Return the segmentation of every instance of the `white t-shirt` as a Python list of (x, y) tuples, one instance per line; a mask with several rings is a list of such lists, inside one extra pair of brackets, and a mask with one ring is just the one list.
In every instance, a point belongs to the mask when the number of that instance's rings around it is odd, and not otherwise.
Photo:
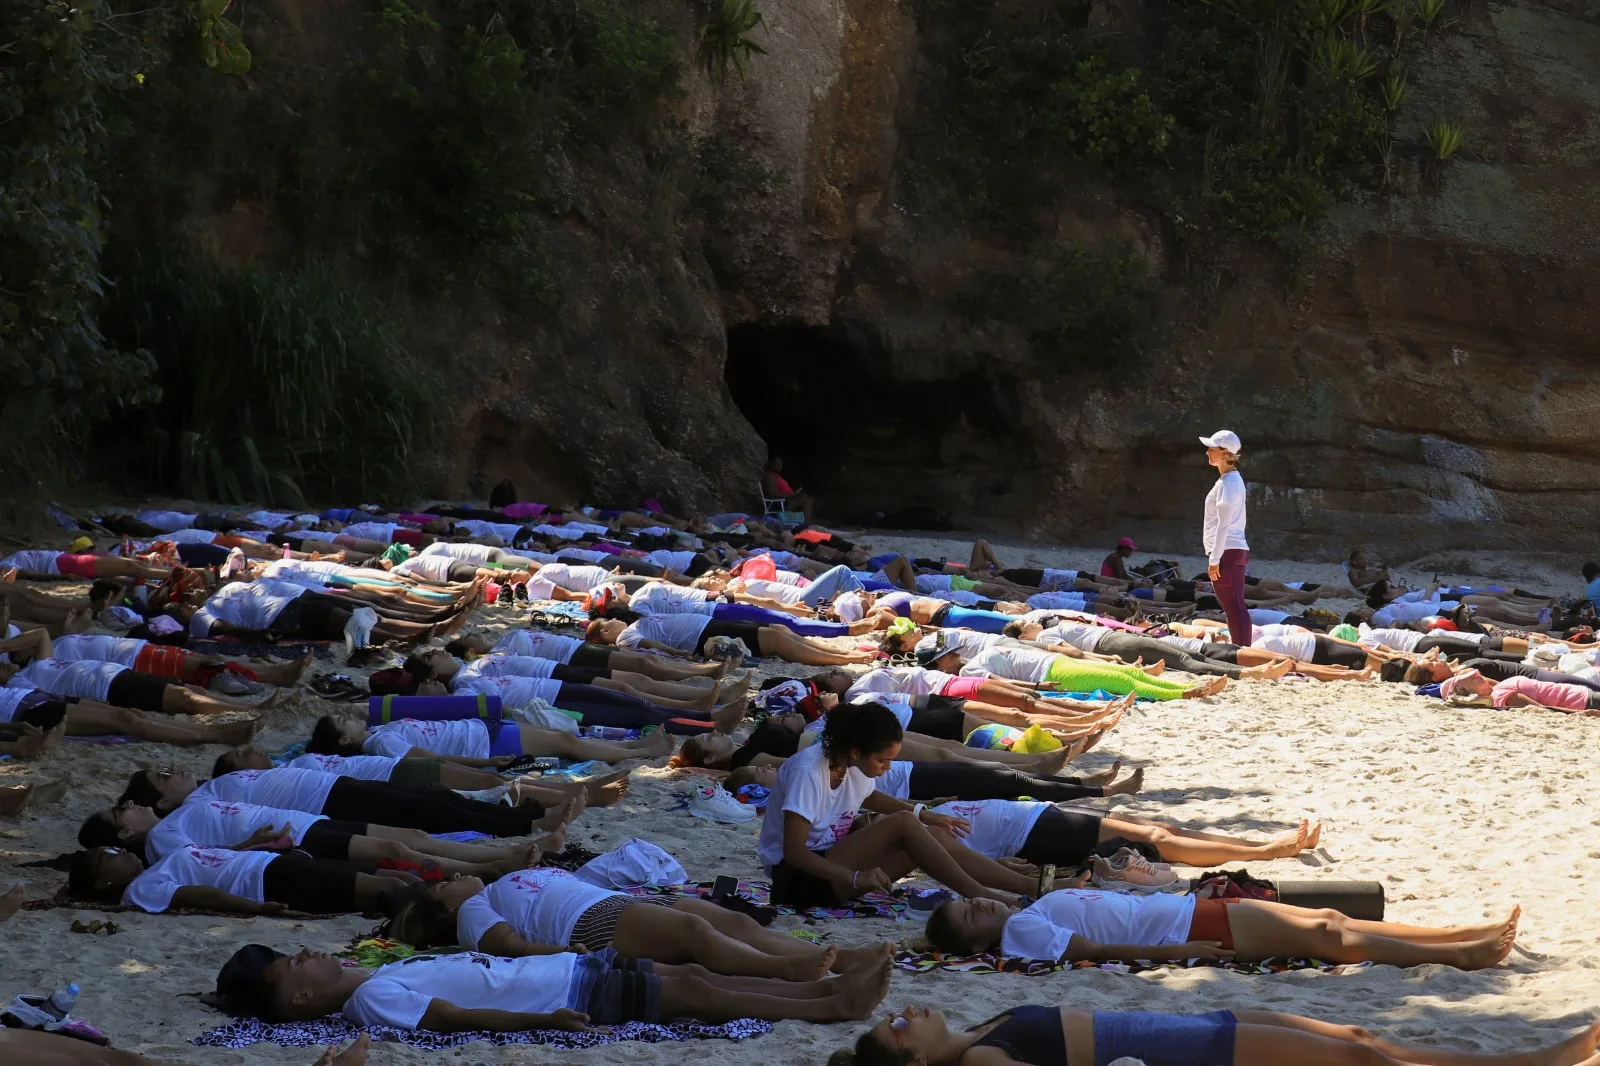
[(558, 663), (547, 658), (499, 653), (493, 653), (463, 664), (453, 677), (460, 679), (478, 676), (489, 677), (510, 677), (551, 678)]
[(528, 706), (536, 699), (555, 704), (562, 682), (556, 680), (514, 675), (498, 676), (487, 676), (471, 674), (464, 676), (458, 674), (450, 682), (450, 692), (460, 695), (473, 694), (496, 695), (501, 697), (503, 705), (508, 708), (519, 708)]
[(1082, 611), (1089, 605), (1085, 594), (1080, 592), (1051, 591), (1030, 595), (1025, 601), (1028, 606), (1036, 610), (1065, 610)]
[(187, 844), (224, 847), (234, 847), (265, 826), (279, 827), (289, 824), (292, 843), (299, 844), (310, 826), (325, 819), (323, 815), (265, 807), (253, 804), (203, 800), (183, 803), (148, 832), (145, 844), (145, 855), (152, 860), (160, 859)]
[(857, 679), (847, 692), (846, 697), (851, 700), (864, 693), (900, 693), (908, 696), (937, 694), (955, 676), (943, 672), (919, 667), (883, 667), (869, 672)]
[(288, 605), (308, 590), (302, 585), (268, 579), (259, 579), (252, 582), (234, 582), (223, 586), (208, 599), (203, 607), (191, 617), (190, 634), (201, 639), (209, 636), (212, 623), (219, 621), (244, 630), (266, 631)]
[(394, 566), (390, 572), (430, 582), (442, 584), (449, 583), (451, 568), (458, 560), (447, 554), (424, 552)]
[(578, 956), (572, 953), (506, 958), (466, 952), (437, 956), (411, 957), (382, 967), (358, 987), (340, 1011), (346, 1020), (361, 1026), (384, 1025), (402, 1029), (418, 1029), (432, 1001), (436, 999), (461, 1007), (544, 1014), (568, 1007), (569, 989)]
[(496, 549), (490, 546), (468, 542), (457, 542), (435, 541), (425, 546), (417, 555), (421, 556), (436, 557), (442, 556), (455, 561), (461, 561), (481, 565), (489, 561), (493, 556)]
[(750, 595), (773, 599), (788, 605), (800, 604), (805, 596), (804, 588), (777, 581), (771, 581), (756, 579), (745, 579), (743, 591)]
[(829, 766), (821, 744), (814, 744), (783, 762), (769, 796), (760, 836), (758, 855), (768, 873), (784, 858), (784, 812), (795, 812), (812, 824), (805, 845), (809, 851), (824, 851), (832, 847), (847, 834), (862, 803), (875, 789), (874, 781), (855, 767), (848, 768), (838, 788), (832, 787)]
[(344, 756), (307, 753), (288, 761), (287, 767), (315, 771), (362, 780), (388, 781), (400, 761), (396, 758), (372, 755)]
[(951, 589), (951, 576), (946, 574), (916, 574), (915, 579), (916, 591), (920, 594), (927, 595), (935, 593), (946, 592)]
[[(143, 546), (140, 550), (145, 550), (157, 541), (162, 541), (174, 544), (210, 544), (215, 542), (217, 534), (211, 530), (189, 529), (179, 529), (165, 532), (153, 540), (142, 542)], [(141, 542), (135, 542), (136, 549)]]
[(491, 745), (487, 726), (479, 719), (447, 721), (421, 721), (408, 719), (373, 727), (363, 745), (364, 753), (403, 759), (412, 748), (422, 748), (434, 754), (483, 759), (489, 758)]
[(1374, 627), (1379, 628), (1395, 626), (1403, 623), (1416, 621), (1436, 615), (1447, 615), (1461, 604), (1457, 601), (1431, 601), (1415, 602), (1395, 601), (1373, 612), (1371, 622)]
[(970, 835), (962, 840), (968, 847), (992, 859), (1008, 858), (1018, 855), (1035, 825), (1049, 804), (1041, 802), (992, 799), (975, 801), (954, 801), (935, 807), (936, 812), (968, 820), (972, 827)]
[(1067, 622), (1060, 622), (1041, 631), (1036, 640), (1042, 643), (1070, 645), (1084, 651), (1094, 651), (1103, 639), (1111, 630), (1105, 626)]
[(259, 903), (264, 902), (264, 868), (280, 856), (278, 852), (237, 851), (198, 845), (185, 845), (177, 848), (136, 877), (125, 889), (123, 903), (139, 907), (149, 913), (159, 913), (169, 909), (175, 892), (180, 888), (194, 886), (212, 887)]
[(890, 769), (876, 780), (875, 785), (877, 790), (899, 799), (906, 800), (910, 799), (910, 776), (915, 763), (907, 761), (897, 760), (890, 763)]
[(361, 522), (345, 526), (342, 531), (343, 535), (358, 539), (370, 540), (383, 543), (391, 543), (395, 531), (402, 527), (396, 523), (372, 522)]
[(229, 773), (199, 785), (187, 801), (213, 800), (254, 804), (279, 809), (322, 813), (329, 793), (339, 779), (339, 775), (312, 769), (280, 767), (266, 770), (242, 770)]
[(1254, 625), (1261, 626), (1281, 624), (1289, 617), (1289, 612), (1274, 609), (1256, 608), (1250, 608), (1248, 613)]
[(521, 870), (500, 878), (463, 903), (458, 912), (458, 942), (462, 947), (477, 948), (485, 934), (497, 924), (506, 923), (526, 941), (549, 946), (568, 946), (576, 923), (592, 906), (614, 896), (624, 895), (591, 884), (566, 871), (555, 869)]
[(967, 662), (960, 671), (961, 676), (974, 677), (991, 676), (1023, 682), (1034, 683), (1044, 682), (1058, 654), (1017, 645), (1002, 644), (987, 649)]
[(454, 524), (467, 530), (472, 535), (476, 537), (492, 536), (498, 538), (508, 545), (514, 542), (523, 527), (518, 523), (498, 523), (481, 520), (463, 519), (455, 519)]
[(316, 578), (319, 585), (323, 583), (321, 579), (334, 576), (346, 576), (354, 578), (380, 579), (386, 575), (381, 571), (352, 567), (342, 563), (325, 560), (307, 560), (283, 559), (274, 561), (263, 568), (260, 576), (264, 578), (291, 581), (302, 583), (304, 578)]
[(1253, 646), (1269, 652), (1289, 656), (1301, 662), (1311, 662), (1316, 650), (1316, 634), (1294, 625), (1253, 626)]
[(40, 689), (59, 697), (105, 702), (114, 678), (129, 668), (120, 664), (95, 660), (74, 661), (56, 658), (36, 659), (10, 679), (6, 687), (23, 687)]
[(529, 595), (534, 595), (534, 585), (538, 583), (548, 583), (573, 592), (587, 592), (614, 579), (608, 569), (591, 565), (573, 565), (559, 562), (541, 566), (534, 574), (534, 581), (530, 583)]
[(151, 527), (164, 532), (168, 532), (192, 526), (199, 515), (173, 511), (151, 510), (138, 512), (134, 516), (137, 520)]
[(95, 660), (102, 662), (115, 663), (131, 668), (140, 652), (147, 646), (148, 641), (142, 639), (88, 634), (70, 634), (53, 639), (54, 658), (71, 661)]
[(644, 560), (665, 570), (671, 570), (681, 574), (693, 566), (698, 553), (691, 551), (679, 551), (660, 549), (647, 552)]
[(591, 564), (601, 564), (611, 561), (608, 553), (586, 549), (570, 548), (564, 548), (554, 554), (557, 561), (576, 562)]
[(970, 659), (983, 651), (1009, 639), (997, 634), (988, 634), (966, 629), (943, 629), (945, 639), (949, 648), (958, 652), (963, 659)]
[[(711, 621), (710, 615), (675, 613), (644, 616), (627, 627), (616, 641), (618, 647), (636, 650), (647, 640), (691, 653), (698, 652), (702, 635)], [(751, 648), (752, 654), (759, 654), (759, 648)]]
[(1195, 907), (1194, 896), (1170, 894), (1139, 895), (1078, 889), (1065, 889), (1051, 892), (1006, 921), (1001, 942), (1002, 955), (1055, 962), (1063, 956), (1073, 935), (1080, 935), (1098, 944), (1170, 945), (1186, 943)]
[(56, 560), (62, 553), (58, 551), (46, 550), (20, 550), (0, 560), (0, 570), (11, 568), (40, 574), (59, 575)]
[(1419, 631), (1405, 629), (1385, 628), (1374, 629), (1364, 624), (1359, 629), (1360, 635), (1358, 641), (1363, 647), (1374, 648), (1381, 646), (1402, 652), (1409, 652), (1415, 649), (1425, 635)]
[(568, 663), (573, 655), (584, 643), (581, 639), (530, 630), (514, 630), (505, 634), (494, 646), (494, 650), (519, 655), (548, 659), (558, 663)]
[(629, 596), (629, 606), (640, 614), (662, 614), (685, 613), (709, 616), (713, 614), (716, 605), (707, 600), (707, 591), (698, 589), (681, 588), (654, 581)]

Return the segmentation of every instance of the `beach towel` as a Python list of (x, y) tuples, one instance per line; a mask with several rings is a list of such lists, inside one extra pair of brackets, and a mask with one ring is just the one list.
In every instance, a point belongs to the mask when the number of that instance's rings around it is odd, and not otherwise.
[[(26, 900), (20, 909), (27, 911), (37, 911), (57, 909), (88, 910), (109, 913), (148, 913), (138, 906), (71, 897), (64, 888), (54, 896), (35, 900)], [(238, 918), (255, 917), (232, 912), (195, 908), (171, 907), (161, 913), (165, 915), (190, 915)], [(298, 915), (294, 921), (317, 920), (338, 917), (340, 915)]]
[(549, 626), (555, 629), (586, 626), (590, 620), (587, 610), (577, 601), (558, 601), (540, 600), (529, 604), (530, 622)]
[[(909, 907), (901, 890), (886, 894), (867, 894), (838, 907), (816, 907), (804, 910), (783, 906), (774, 907), (780, 915), (799, 915), (809, 918), (846, 918), (879, 917), (899, 921), (907, 920)], [(694, 897), (709, 898), (712, 882), (700, 882), (666, 886), (646, 886), (622, 890), (637, 896)], [(738, 882), (737, 895), (756, 907), (770, 907), (770, 881), (742, 881)]]
[[(625, 1041), (658, 1042), (722, 1039), (736, 1041), (767, 1035), (773, 1028), (772, 1023), (747, 1018), (718, 1025), (692, 1022), (663, 1024), (637, 1022), (583, 1032), (551, 1030), (530, 1030), (515, 1032), (472, 1031), (448, 1034), (425, 1031), (400, 1030), (382, 1026), (367, 1026), (366, 1031), (374, 1042), (396, 1042), (426, 1050), (446, 1050), (481, 1041), (498, 1046), (535, 1045), (565, 1049), (586, 1049)], [(294, 1048), (324, 1047), (351, 1042), (362, 1029), (342, 1019), (330, 1018), (307, 1022), (269, 1024), (255, 1019), (238, 1019), (207, 1032), (191, 1041), (192, 1045), (236, 1049), (263, 1042)]]
[(268, 658), (275, 660), (294, 659), (302, 657), (308, 652), (313, 652), (317, 658), (332, 658), (334, 641), (298, 641), (281, 643), (256, 639), (245, 639), (229, 637), (217, 637), (204, 639), (191, 639), (184, 645), (185, 650), (199, 654), (214, 654), (237, 658), (242, 657)]
[(1277, 957), (1258, 962), (1238, 962), (1230, 960), (1138, 961), (1099, 962), (1084, 960), (1064, 963), (1001, 956), (985, 953), (966, 956), (936, 952), (915, 953), (903, 950), (895, 953), (896, 968), (922, 973), (940, 970), (973, 974), (1005, 973), (1026, 976), (1042, 976), (1068, 969), (1096, 969), (1135, 974), (1164, 969), (1216, 968), (1249, 975), (1273, 974), (1294, 970), (1311, 970), (1339, 974), (1352, 972), (1370, 967), (1372, 963), (1339, 964), (1301, 957)]

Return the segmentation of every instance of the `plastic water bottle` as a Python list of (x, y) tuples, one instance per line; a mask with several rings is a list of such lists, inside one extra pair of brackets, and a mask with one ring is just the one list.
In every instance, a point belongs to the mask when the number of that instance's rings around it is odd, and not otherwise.
[(65, 986), (56, 990), (42, 1006), (53, 1015), (58, 1021), (66, 1018), (70, 1013), (80, 992), (80, 986), (74, 982), (70, 982)]
[(594, 726), (589, 729), (590, 738), (604, 740), (623, 740), (629, 737), (629, 730), (621, 727), (605, 726)]

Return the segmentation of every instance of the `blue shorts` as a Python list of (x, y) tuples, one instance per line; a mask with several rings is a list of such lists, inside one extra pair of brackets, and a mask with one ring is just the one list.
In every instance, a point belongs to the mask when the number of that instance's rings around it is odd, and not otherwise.
[(1104, 1066), (1120, 1058), (1127, 1057), (1142, 1061), (1148, 1066), (1230, 1066), (1233, 1062), (1237, 1023), (1232, 1011), (1218, 1011), (1190, 1015), (1147, 1012), (1097, 1012), (1093, 1016), (1095, 1066)]
[(614, 947), (579, 956), (574, 967), (567, 1001), (570, 1009), (586, 1014), (591, 1025), (617, 1025), (632, 1021), (651, 1022), (659, 1021), (661, 1016), (661, 979), (653, 971), (653, 963), (647, 959), (621, 959)]
[(1153, 589), (1141, 587), (1128, 590), (1133, 597), (1144, 599), (1153, 599)]
[(488, 719), (483, 722), (490, 733), (490, 756), (522, 756), (523, 752), (519, 723), (500, 719)]

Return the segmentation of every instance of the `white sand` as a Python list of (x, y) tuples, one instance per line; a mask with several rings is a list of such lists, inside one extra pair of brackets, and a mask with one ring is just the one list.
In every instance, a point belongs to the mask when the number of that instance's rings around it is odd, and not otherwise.
[[(1325, 821), (1324, 847), (1316, 859), (1284, 860), (1252, 868), (1269, 877), (1381, 878), (1389, 886), (1390, 918), (1424, 924), (1478, 921), (1502, 914), (1514, 899), (1525, 907), (1519, 951), (1500, 968), (1470, 974), (1433, 966), (1404, 970), (1380, 966), (1339, 976), (1305, 972), (1255, 978), (1211, 970), (1159, 971), (1139, 976), (1080, 971), (1043, 978), (896, 973), (884, 1011), (914, 1003), (942, 1008), (963, 1025), (1023, 1002), (1063, 1002), (1090, 1008), (1153, 1009), (1272, 1008), (1372, 1026), (1390, 1034), (1479, 1050), (1516, 1050), (1551, 1041), (1596, 1018), (1600, 979), (1592, 944), (1594, 883), (1600, 876), (1595, 804), (1585, 795), (1600, 742), (1600, 722), (1534, 710), (1450, 710), (1393, 685), (1290, 682), (1237, 684), (1213, 699), (1141, 706), (1082, 765), (1100, 770), (1116, 756), (1148, 769), (1146, 793), (1113, 801), (1131, 811), (1240, 834), (1277, 834), (1308, 815)], [(73, 912), (25, 912), (0, 929), (5, 959), (0, 994), (50, 989), (73, 978), (84, 986), (78, 1014), (107, 1031), (117, 1046), (176, 1063), (310, 1064), (316, 1053), (261, 1044), (237, 1051), (193, 1048), (186, 1042), (223, 1019), (184, 994), (210, 990), (217, 967), (244, 942), (335, 950), (370, 924), (358, 918), (317, 921), (116, 915), (124, 931), (113, 937), (70, 934)], [(81, 819), (116, 795), (133, 768), (170, 761), (205, 773), (219, 748), (186, 751), (149, 745), (101, 746), (69, 742), (38, 765), (0, 765), (4, 781), (69, 769), (79, 784), (66, 801), (0, 824), (0, 888), (21, 862), (70, 850)], [(758, 876), (752, 827), (729, 828), (661, 811), (686, 781), (659, 768), (641, 767), (625, 804), (584, 814), (571, 839), (598, 850), (637, 834), (676, 854), (692, 877)], [(820, 1062), (864, 1027), (782, 1024), (771, 1037), (734, 1045), (624, 1043), (581, 1053), (486, 1046), (429, 1054), (394, 1044), (374, 1047), (373, 1063), (695, 1063), (710, 1057), (728, 1064)], [(833, 942), (853, 944), (915, 935), (916, 924), (853, 919), (814, 925)], [(1102, 551), (999, 549), (1010, 565), (1096, 565)], [(1488, 557), (1472, 568), (1551, 592), (1576, 583)], [(319, 707), (309, 698), (305, 710), (280, 714), (261, 744), (273, 749), (305, 736)], [(873, 543), (926, 555), (964, 557), (966, 548), (952, 541), (876, 536)], [(1337, 580), (1336, 567), (1263, 561), (1255, 572), (1284, 579)], [(65, 876), (28, 870), (31, 897), (53, 893)], [(512, 623), (512, 613), (488, 607), (482, 614), (493, 629)]]

